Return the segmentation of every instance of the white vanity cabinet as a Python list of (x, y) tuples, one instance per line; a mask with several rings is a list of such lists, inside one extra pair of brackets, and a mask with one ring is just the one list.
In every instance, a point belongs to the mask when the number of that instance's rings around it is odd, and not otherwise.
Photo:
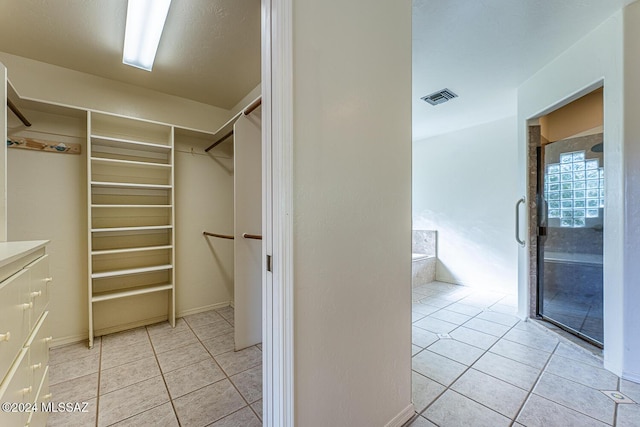
[(0, 242), (0, 403), (16, 404), (0, 411), (0, 426), (6, 427), (21, 426), (44, 426), (46, 422), (46, 413), (38, 412), (25, 412), (29, 405), (37, 404), (38, 408), (51, 397), (48, 392), (48, 352), (51, 339), (48, 328), (48, 305), (50, 288), (52, 280), (49, 274), (49, 259), (45, 252), (48, 241), (29, 241), (25, 242)]

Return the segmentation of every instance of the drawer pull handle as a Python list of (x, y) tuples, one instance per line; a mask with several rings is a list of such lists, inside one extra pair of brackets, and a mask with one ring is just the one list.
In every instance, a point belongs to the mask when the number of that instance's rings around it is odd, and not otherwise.
[(25, 310), (27, 310), (33, 308), (33, 302), (28, 302), (30, 303), (26, 303), (22, 304), (22, 308)]
[(37, 363), (39, 364), (35, 364), (31, 366), (31, 369), (35, 371), (36, 370), (40, 369), (42, 367), (42, 363)]
[(40, 296), (42, 295), (42, 291), (35, 291), (31, 293), (31, 298), (35, 298)]
[(24, 395), (31, 394), (33, 389), (33, 388), (31, 385), (30, 387), (22, 389), (21, 392)]
[(52, 397), (52, 393), (49, 393), (47, 394), (43, 396), (42, 395), (42, 399), (43, 401), (50, 400)]
[(53, 278), (51, 277), (46, 277), (44, 280), (46, 284), (47, 284), (53, 281)]
[(5, 341), (9, 341), (11, 336), (10, 331), (9, 331), (4, 334), (0, 334), (0, 342)]
[(44, 342), (47, 342), (48, 343), (52, 341), (53, 337), (51, 336), (44, 338)]

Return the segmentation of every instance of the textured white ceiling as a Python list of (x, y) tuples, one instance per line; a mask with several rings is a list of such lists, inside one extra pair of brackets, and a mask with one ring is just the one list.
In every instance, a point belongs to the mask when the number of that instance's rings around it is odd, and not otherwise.
[[(152, 73), (123, 65), (121, 61), (127, 0), (0, 0), (0, 51), (6, 52), (229, 109), (260, 82), (260, 0), (173, 0)], [(415, 140), (515, 114), (515, 94), (518, 85), (630, 0), (413, 0), (413, 131)], [(419, 98), (447, 86), (461, 97), (433, 108)]]
[[(622, 7), (634, 0), (413, 0), (413, 140), (419, 140), (431, 136), (483, 123), (516, 114), (516, 88), (541, 68)], [(457, 93), (460, 97), (434, 107), (419, 99), (423, 96), (446, 87)]]
[(5, 52), (147, 88), (225, 108), (232, 107), (260, 82), (260, 0), (173, 0), (170, 8), (152, 73), (121, 64), (127, 0), (3, 0), (0, 3), (0, 50)]

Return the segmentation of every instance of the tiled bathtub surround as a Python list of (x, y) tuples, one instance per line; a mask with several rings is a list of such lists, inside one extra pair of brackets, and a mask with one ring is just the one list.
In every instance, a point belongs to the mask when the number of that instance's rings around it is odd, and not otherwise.
[(433, 230), (412, 230), (412, 252), (418, 254), (422, 254), (430, 256), (436, 256), (436, 246), (437, 232)]
[[(520, 321), (516, 316), (516, 300), (513, 296), (472, 290), (466, 287), (439, 282), (413, 288), (413, 399), (418, 416), (410, 426), (473, 427), (525, 426), (534, 427), (640, 426), (640, 385), (619, 378), (603, 368), (602, 360), (596, 355), (560, 337), (535, 323)], [(607, 391), (618, 391), (633, 403), (619, 404), (607, 395)]]
[(85, 342), (51, 349), (51, 391), (56, 402), (89, 402), (88, 413), (53, 413), (49, 418), (48, 426), (168, 426), (259, 427), (262, 408), (262, 353), (260, 344), (235, 353), (233, 335), (233, 309), (227, 308), (192, 315), (178, 320), (175, 329), (164, 323), (106, 336), (96, 340), (93, 348), (88, 350)]
[(432, 282), (435, 280), (436, 266), (436, 241), (437, 235), (436, 231), (430, 230), (413, 230), (412, 235), (412, 283), (413, 287)]

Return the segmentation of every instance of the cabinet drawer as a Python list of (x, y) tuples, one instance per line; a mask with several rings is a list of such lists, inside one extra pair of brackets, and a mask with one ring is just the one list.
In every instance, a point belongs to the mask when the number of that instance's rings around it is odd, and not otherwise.
[(46, 427), (48, 412), (42, 411), (43, 407), (43, 403), (48, 403), (51, 399), (51, 395), (49, 391), (49, 385), (48, 374), (49, 368), (46, 366), (42, 380), (39, 386), (35, 401), (39, 412), (34, 412), (30, 414), (26, 425), (30, 427)]
[[(0, 402), (6, 402), (19, 404), (33, 401), (35, 397), (36, 391), (30, 386), (30, 376), (28, 364), (28, 348), (23, 348), (19, 353), (15, 363), (0, 385)], [(28, 418), (28, 414), (24, 412), (8, 412), (0, 411), (0, 426), (21, 426), (25, 424)]]
[(48, 255), (44, 255), (28, 265), (24, 268), (29, 271), (30, 291), (30, 300), (33, 304), (33, 307), (31, 315), (30, 326), (32, 329), (48, 305), (49, 299), (49, 284), (51, 280), (49, 273), (49, 259)]
[(48, 354), (51, 338), (49, 335), (49, 330), (47, 318), (49, 312), (45, 311), (37, 323), (27, 342), (27, 345), (29, 349), (29, 365), (32, 377), (31, 384), (35, 389), (39, 386), (43, 377), (45, 371), (48, 365)]
[(26, 270), (22, 270), (0, 283), (0, 379), (5, 376), (13, 362), (26, 340), (29, 329), (29, 316), (31, 311), (28, 307), (29, 292), (28, 273)]

